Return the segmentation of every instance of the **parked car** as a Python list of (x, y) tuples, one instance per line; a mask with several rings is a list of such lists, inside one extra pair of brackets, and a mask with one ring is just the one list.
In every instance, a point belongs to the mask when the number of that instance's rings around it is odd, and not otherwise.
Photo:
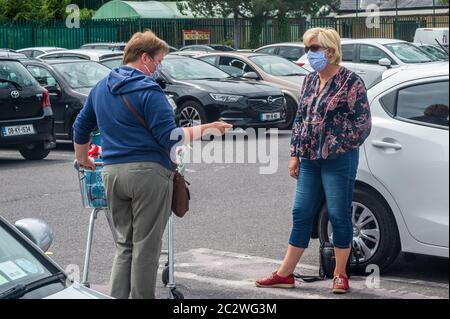
[(84, 50), (88, 49), (103, 50), (120, 51), (124, 51), (127, 44), (128, 43), (123, 42), (119, 42), (117, 43), (91, 43), (85, 44), (80, 47), (80, 49)]
[(201, 51), (205, 52), (216, 51), (227, 51), (225, 52), (231, 51), (235, 51), (237, 50), (229, 46), (220, 44), (210, 44), (208, 45), (191, 45), (185, 46), (179, 49), (179, 51)]
[(414, 42), (417, 43), (441, 46), (445, 48), (448, 53), (449, 45), (449, 28), (447, 27), (445, 28), (420, 28), (416, 29), (414, 38)]
[[(360, 265), (362, 269), (371, 264), (378, 264), (383, 270), (394, 261), (399, 252), (449, 257), (449, 119), (449, 63), (438, 63), (420, 66), (406, 66), (402, 68), (389, 70), (389, 76), (368, 91), (373, 119), (373, 129), (360, 153), (360, 162), (353, 205), (354, 236), (353, 241), (359, 251)], [(318, 234), (321, 242), (332, 240), (332, 228), (327, 216), (325, 204), (318, 217)]]
[(70, 60), (57, 59), (55, 60), (45, 60), (45, 62), (38, 60), (28, 60), (23, 62), (26, 67), (40, 84), (48, 90), (50, 94), (50, 98), (55, 118), (55, 134), (58, 139), (72, 140), (72, 126), (77, 115), (84, 105), (91, 90), (98, 82), (109, 74), (110, 69), (96, 62), (92, 61), (72, 59)]
[(278, 127), (282, 129), (287, 129), (291, 128), (297, 112), (301, 89), (305, 76), (310, 72), (303, 68), (282, 57), (259, 53), (225, 52), (220, 53), (210, 53), (198, 56), (197, 58), (213, 65), (228, 73), (234, 77), (259, 81), (263, 83), (275, 86), (281, 89), (286, 98), (286, 111), (285, 109), (286, 122)]
[(29, 58), (35, 58), (39, 56), (44, 54), (53, 52), (66, 50), (67, 49), (56, 47), (33, 47), (31, 48), (26, 48), (18, 50), (17, 51), (18, 53), (22, 53), (23, 54)]
[(71, 281), (63, 269), (48, 257), (45, 253), (51, 245), (53, 240), (53, 233), (49, 227), (45, 222), (35, 219), (24, 219), (16, 222), (15, 225), (10, 224), (7, 220), (0, 216), (0, 299), (111, 299), (110, 297)]
[(286, 121), (283, 117), (285, 105), (285, 98), (280, 89), (254, 81), (240, 80), (232, 77), (225, 72), (203, 61), (188, 57), (169, 55), (164, 59), (162, 75), (157, 81), (164, 89), (166, 93), (172, 96), (177, 105), (177, 117), (180, 126), (189, 126), (221, 120), (226, 121), (239, 128), (260, 127), (265, 128), (276, 127)]
[[(418, 64), (432, 62), (436, 61), (419, 48), (408, 42), (400, 40), (386, 39), (342, 39), (342, 65), (355, 72), (361, 76), (368, 88), (372, 86), (375, 81), (389, 68), (396, 67), (407, 64)], [(306, 54), (300, 59), (306, 69), (311, 69)]]
[(37, 58), (42, 60), (55, 59), (71, 59), (90, 60), (98, 62), (109, 58), (123, 55), (123, 52), (119, 51), (89, 49), (80, 50), (71, 50), (61, 51), (50, 53), (45, 54), (37, 57)]
[(442, 61), (449, 60), (449, 53), (443, 49), (435, 45), (424, 44), (420, 43), (414, 43), (412, 44), (418, 47), (424, 51), (431, 57), (435, 60), (438, 61)]
[(27, 59), (27, 58), (28, 57), (23, 54), (17, 52), (17, 51), (9, 49), (1, 49), (0, 47), (0, 58), (7, 58), (20, 60)]
[(304, 63), (298, 60), (305, 54), (305, 44), (298, 42), (292, 42), (290, 43), (281, 43), (264, 46), (255, 50), (254, 52), (269, 54), (281, 56), (299, 65), (303, 67)]
[(16, 148), (26, 160), (41, 160), (47, 157), (51, 149), (55, 147), (54, 124), (53, 112), (50, 103), (49, 92), (40, 86), (30, 73), (18, 60), (0, 57), (0, 147)]
[(118, 56), (106, 59), (105, 59), (99, 62), (101, 64), (111, 69), (121, 66), (123, 62), (123, 56)]

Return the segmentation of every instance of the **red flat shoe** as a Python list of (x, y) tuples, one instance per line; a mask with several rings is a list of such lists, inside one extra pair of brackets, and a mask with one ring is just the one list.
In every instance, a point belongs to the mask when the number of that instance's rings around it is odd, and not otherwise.
[(266, 278), (259, 279), (255, 282), (257, 287), (266, 288), (295, 288), (295, 279), (292, 273), (291, 275), (290, 275), (286, 277), (282, 277), (277, 274), (277, 272), (273, 272), (271, 276)]
[(348, 277), (347, 277), (343, 275), (339, 275), (335, 277), (334, 276), (333, 283), (333, 290), (332, 290), (334, 294), (344, 294), (348, 292), (350, 288), (349, 286), (349, 282)]

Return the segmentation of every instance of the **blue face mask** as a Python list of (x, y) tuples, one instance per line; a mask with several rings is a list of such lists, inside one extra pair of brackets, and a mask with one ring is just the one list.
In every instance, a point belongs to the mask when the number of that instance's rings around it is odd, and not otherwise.
[(155, 64), (153, 61), (153, 63), (155, 67), (155, 71), (152, 73), (148, 67), (148, 66), (144, 64), (145, 69), (146, 68), (150, 75), (154, 80), (158, 79), (161, 75), (162, 68), (162, 64)]
[(325, 54), (325, 51), (321, 50), (316, 52), (309, 51), (307, 55), (309, 63), (314, 70), (318, 72), (322, 72), (326, 67), (328, 64), (328, 60)]

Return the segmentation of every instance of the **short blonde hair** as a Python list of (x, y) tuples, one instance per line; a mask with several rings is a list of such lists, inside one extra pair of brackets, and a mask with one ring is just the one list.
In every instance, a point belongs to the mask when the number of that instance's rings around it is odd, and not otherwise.
[(163, 52), (166, 54), (169, 53), (169, 48), (168, 44), (164, 41), (158, 38), (154, 33), (150, 31), (144, 32), (138, 32), (134, 34), (127, 44), (125, 50), (124, 54), (123, 63), (126, 64), (136, 62), (140, 58), (143, 53), (147, 53), (150, 57), (154, 58), (158, 53)]
[(305, 46), (309, 46), (311, 41), (316, 38), (320, 45), (325, 49), (329, 48), (334, 50), (334, 54), (330, 61), (331, 64), (338, 65), (342, 62), (342, 53), (341, 40), (340, 36), (336, 30), (332, 28), (313, 28), (306, 31), (303, 37), (303, 41)]

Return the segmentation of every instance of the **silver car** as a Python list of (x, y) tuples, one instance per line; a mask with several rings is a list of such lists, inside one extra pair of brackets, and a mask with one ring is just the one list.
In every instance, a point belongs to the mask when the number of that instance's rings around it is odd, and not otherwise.
[[(355, 72), (361, 76), (368, 88), (374, 85), (387, 69), (409, 64), (418, 64), (432, 62), (436, 61), (421, 49), (410, 43), (405, 41), (392, 39), (342, 39), (342, 65)], [(310, 68), (306, 54), (298, 61), (303, 64), (306, 68)]]
[(123, 55), (122, 51), (101, 50), (93, 49), (79, 49), (75, 50), (68, 50), (53, 52), (41, 55), (36, 58), (43, 60), (56, 59), (72, 59), (91, 60), (97, 62), (102, 61), (106, 59)]
[(16, 222), (14, 226), (0, 216), (0, 299), (111, 299), (110, 297), (71, 281), (63, 269), (48, 257), (44, 252), (48, 250), (53, 240), (53, 234), (47, 224), (37, 219), (26, 219)]

